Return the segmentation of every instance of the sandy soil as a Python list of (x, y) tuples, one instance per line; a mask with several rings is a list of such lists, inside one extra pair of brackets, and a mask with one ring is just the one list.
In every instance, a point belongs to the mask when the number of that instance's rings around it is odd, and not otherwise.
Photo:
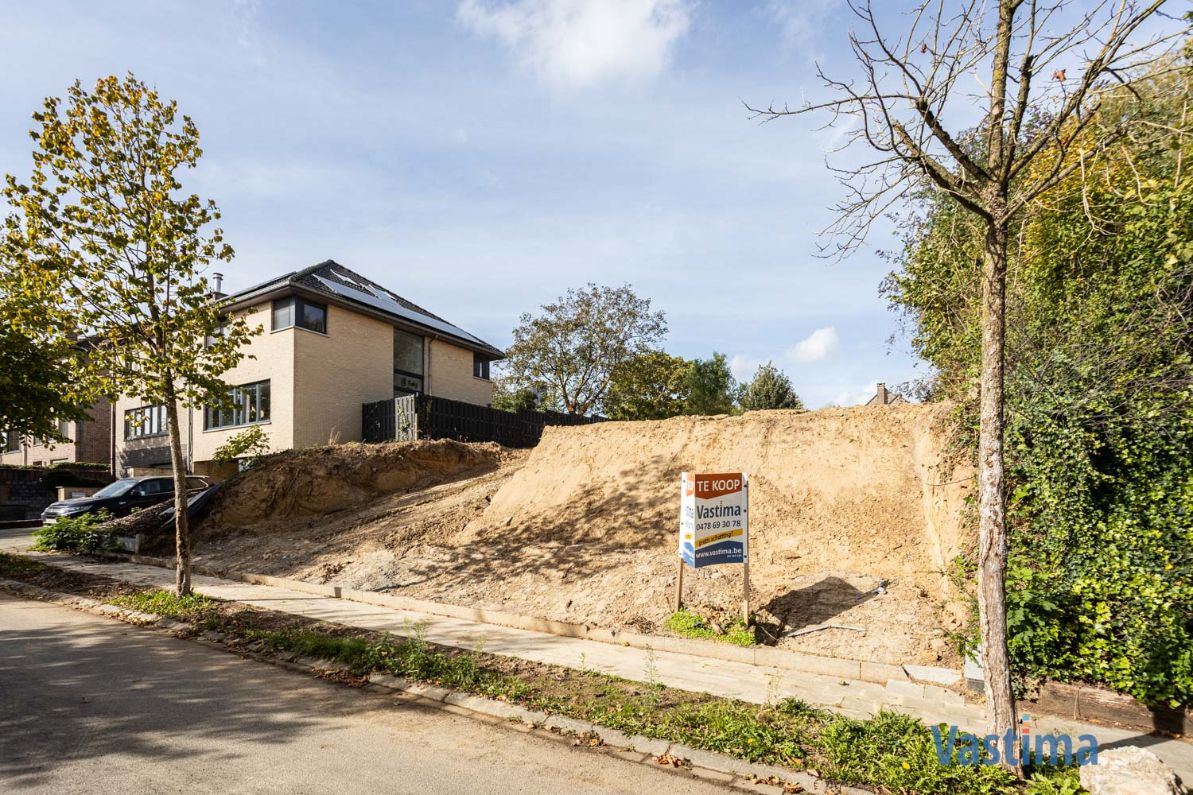
[[(679, 471), (743, 469), (751, 474), (752, 603), (764, 630), (783, 647), (823, 654), (896, 663), (954, 664), (943, 634), (959, 625), (959, 607), (940, 572), (968, 542), (962, 517), (966, 473), (942, 464), (942, 425), (948, 410), (935, 405), (793, 412), (754, 412), (741, 417), (693, 418), (550, 429), (531, 453), (502, 451), (494, 446), (435, 442), (380, 446), (348, 445), (298, 453), (242, 478), (200, 530), (198, 557), (207, 563), (572, 621), (656, 630), (669, 614), (676, 569), (675, 553)], [(725, 566), (687, 572), (687, 604), (707, 616), (725, 621), (740, 605), (741, 568)], [(827, 622), (861, 629), (827, 629), (789, 638), (790, 633)]]

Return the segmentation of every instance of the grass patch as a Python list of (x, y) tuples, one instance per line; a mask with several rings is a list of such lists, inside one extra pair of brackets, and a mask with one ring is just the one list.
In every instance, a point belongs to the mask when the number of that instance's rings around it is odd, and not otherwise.
[(754, 633), (741, 618), (736, 619), (721, 632), (700, 616), (685, 609), (681, 609), (669, 616), (664, 625), (665, 629), (674, 634), (686, 638), (715, 640), (739, 646), (754, 646), (756, 641)]
[(122, 607), (181, 621), (200, 623), (215, 618), (219, 609), (220, 601), (197, 593), (192, 593), (182, 597), (166, 590), (155, 590), (117, 596), (110, 599), (109, 603)]
[(397, 639), (388, 633), (373, 641), (360, 637), (338, 637), (307, 630), (250, 630), (246, 636), (253, 640), (263, 641), (270, 649), (336, 661), (348, 666), (357, 674), (381, 672), (438, 685), (443, 687), (511, 700), (527, 698), (532, 689), (517, 678), (486, 668), (479, 663), (478, 655), (469, 653), (452, 654), (434, 649), (417, 635), (408, 639)]
[(26, 578), (33, 575), (42, 574), (52, 568), (45, 564), (23, 556), (0, 552), (0, 576), (19, 579)]

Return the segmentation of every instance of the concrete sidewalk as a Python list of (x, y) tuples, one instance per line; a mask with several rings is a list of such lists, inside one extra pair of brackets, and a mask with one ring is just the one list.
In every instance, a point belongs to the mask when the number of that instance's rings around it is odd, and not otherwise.
[[(409, 637), (417, 632), (428, 642), (584, 670), (594, 670), (632, 680), (656, 682), (670, 687), (760, 703), (792, 697), (853, 717), (869, 717), (882, 708), (908, 713), (929, 723), (955, 724), (962, 730), (984, 734), (984, 708), (967, 702), (961, 695), (911, 682), (891, 681), (884, 685), (658, 650), (648, 650), (378, 606), (317, 595), (275, 586), (258, 585), (205, 576), (194, 576), (195, 589), (210, 596), (325, 621)], [(1082, 734), (1095, 734), (1103, 749), (1124, 745), (1147, 746), (1188, 781), (1193, 781), (1193, 744), (1085, 723), (1040, 717), (1033, 721), (1036, 733), (1056, 731), (1077, 737)], [(53, 555), (37, 555), (42, 562), (68, 569), (106, 576), (134, 584), (166, 588), (173, 587), (174, 572), (154, 566)], [(29, 540), (11, 535), (0, 539), (0, 551), (20, 552), (26, 548)]]

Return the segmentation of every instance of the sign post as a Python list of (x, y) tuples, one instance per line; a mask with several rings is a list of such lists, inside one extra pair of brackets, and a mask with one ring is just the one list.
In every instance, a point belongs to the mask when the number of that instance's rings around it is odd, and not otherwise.
[(739, 563), (743, 565), (743, 595), (742, 606), (743, 620), (748, 624), (750, 620), (749, 600), (748, 483), (747, 473), (698, 474), (683, 471), (681, 475), (681, 494), (678, 554), (679, 565), (674, 604), (677, 611), (682, 605), (683, 571), (685, 567), (698, 568), (706, 566)]

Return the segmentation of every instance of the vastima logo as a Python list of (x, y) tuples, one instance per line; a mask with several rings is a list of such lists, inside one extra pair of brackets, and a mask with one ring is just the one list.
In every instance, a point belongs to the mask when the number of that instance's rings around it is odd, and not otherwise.
[(939, 761), (943, 765), (956, 764), (977, 766), (1001, 764), (1006, 753), (1006, 762), (1011, 765), (1074, 764), (1081, 766), (1097, 764), (1098, 740), (1093, 734), (1079, 735), (1075, 740), (1081, 745), (1075, 747), (1073, 736), (1061, 734), (1032, 734), (1031, 715), (1025, 715), (1020, 718), (1020, 733), (1017, 741), (1013, 730), (1008, 730), (1002, 737), (992, 734), (984, 737), (960, 732), (957, 726), (949, 726), (945, 733), (940, 725), (930, 727)]

